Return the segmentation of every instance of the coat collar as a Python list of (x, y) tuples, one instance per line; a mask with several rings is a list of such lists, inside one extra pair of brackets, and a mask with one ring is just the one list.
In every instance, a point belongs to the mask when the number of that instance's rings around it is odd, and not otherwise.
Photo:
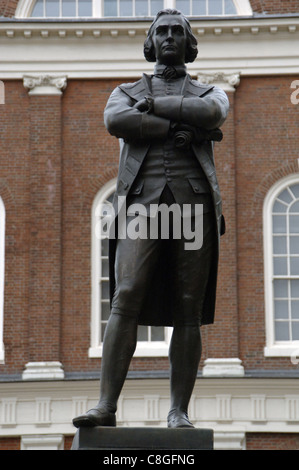
[[(143, 74), (142, 78), (136, 82), (131, 84), (123, 84), (118, 87), (124, 92), (131, 98), (136, 101), (142, 100), (145, 96), (151, 96), (151, 75)], [(182, 92), (183, 95), (192, 95), (200, 97), (204, 96), (208, 92), (214, 88), (213, 86), (207, 86), (199, 83), (191, 78), (189, 74), (187, 74), (183, 85)]]

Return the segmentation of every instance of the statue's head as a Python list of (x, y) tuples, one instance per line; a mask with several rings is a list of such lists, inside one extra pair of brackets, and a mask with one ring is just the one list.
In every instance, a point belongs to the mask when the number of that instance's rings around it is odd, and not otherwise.
[(173, 9), (166, 9), (160, 11), (151, 25), (146, 39), (144, 45), (144, 55), (147, 61), (152, 62), (162, 63), (166, 65), (181, 65), (181, 64), (194, 61), (198, 52), (196, 39), (192, 32), (190, 24), (186, 17), (180, 11)]

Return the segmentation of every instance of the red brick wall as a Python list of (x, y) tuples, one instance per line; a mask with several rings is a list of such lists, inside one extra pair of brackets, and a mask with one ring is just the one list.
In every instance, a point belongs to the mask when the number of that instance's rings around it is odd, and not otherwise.
[(18, 437), (13, 437), (11, 438), (0, 438), (0, 450), (11, 450), (15, 451), (16, 450), (20, 450), (20, 438)]
[(246, 436), (246, 450), (299, 450), (299, 438), (298, 434), (288, 433), (247, 433)]
[(30, 208), (29, 175), (29, 157), (30, 153), (29, 146), (29, 102), (28, 95), (21, 82), (7, 81), (5, 85), (5, 105), (1, 105), (0, 126), (1, 155), (0, 160), (0, 193), (6, 209), (5, 275), (4, 331), (5, 343), (5, 365), (0, 365), (0, 370), (9, 373), (19, 372), (28, 360), (28, 328), (29, 274), (29, 226)]
[(299, 171), (298, 162), (298, 130), (299, 122), (298, 107), (290, 103), (290, 86), (295, 77), (282, 77), (243, 78), (236, 92), (235, 101), (235, 114), (237, 199), (238, 268), (239, 339), (240, 345), (240, 356), (246, 368), (255, 368), (278, 369), (282, 367), (293, 368), (289, 358), (263, 358), (263, 350), (265, 343), (265, 334), (263, 240), (262, 214), (264, 197), (273, 184), (284, 176)]
[(280, 14), (293, 13), (299, 13), (299, 0), (250, 0), (251, 6), (254, 12), (261, 13), (275, 14), (280, 13)]

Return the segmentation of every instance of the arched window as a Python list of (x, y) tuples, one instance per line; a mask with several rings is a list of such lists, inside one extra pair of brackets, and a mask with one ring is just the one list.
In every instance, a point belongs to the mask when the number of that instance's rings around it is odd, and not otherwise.
[(209, 16), (242, 15), (251, 15), (252, 11), (249, 0), (20, 0), (18, 6), (15, 17), (51, 18), (83, 18), (94, 17), (98, 18), (105, 17), (150, 17), (155, 16), (158, 11), (164, 8), (176, 8), (188, 16)]
[(293, 175), (278, 182), (270, 191), (265, 200), (264, 209), (264, 230), (265, 272), (266, 318), (267, 346), (265, 350), (266, 355), (299, 356), (299, 175)]
[(0, 196), (0, 363), (4, 363), (4, 354), (3, 331), (4, 309), (4, 290), (5, 258), (5, 209), (3, 201)]
[[(91, 345), (89, 351), (89, 357), (100, 357), (102, 353), (102, 345), (105, 329), (110, 312), (108, 249), (108, 229), (112, 214), (112, 201), (116, 185), (116, 179), (113, 179), (103, 186), (94, 199), (92, 210), (92, 232), (91, 236), (92, 246), (91, 264), (92, 272), (92, 301), (91, 324)], [(138, 341), (135, 356), (166, 356), (168, 353), (169, 343), (171, 332), (171, 328), (140, 326), (138, 328)]]

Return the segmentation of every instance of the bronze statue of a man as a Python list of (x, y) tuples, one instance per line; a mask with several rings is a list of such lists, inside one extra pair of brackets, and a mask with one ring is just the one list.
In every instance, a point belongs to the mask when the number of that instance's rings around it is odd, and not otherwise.
[(224, 231), (220, 192), (216, 176), (213, 154), (213, 141), (221, 140), (222, 134), (219, 128), (225, 121), (229, 106), (227, 95), (219, 88), (200, 84), (187, 74), (185, 63), (194, 61), (197, 55), (197, 43), (187, 19), (177, 10), (162, 10), (157, 15), (149, 30), (144, 46), (145, 59), (156, 63), (153, 76), (144, 75), (139, 81), (118, 86), (110, 96), (104, 114), (105, 125), (110, 133), (121, 140), (121, 152), (117, 186), (114, 200), (115, 210), (119, 209), (119, 200), (125, 201), (127, 208), (125, 223), (129, 224), (134, 216), (133, 204), (143, 204), (146, 218), (157, 217), (150, 209), (165, 203), (167, 207), (175, 205), (182, 209), (180, 221), (184, 220), (183, 208), (188, 205), (191, 228), (196, 231), (196, 207), (202, 207), (202, 245), (196, 249), (186, 249), (187, 236), (175, 237), (170, 229), (168, 238), (161, 235), (161, 217), (158, 222), (160, 236), (152, 237), (149, 229), (146, 236), (135, 239), (117, 236), (110, 240), (110, 262), (111, 314), (105, 331), (100, 384), (100, 400), (96, 407), (73, 419), (74, 426), (115, 426), (117, 404), (136, 345), (138, 324), (157, 326), (174, 326), (169, 352), (170, 366), (171, 405), (168, 417), (168, 428), (193, 427), (188, 418), (187, 410), (196, 379), (201, 353), (200, 325), (213, 323), (219, 246), (219, 237)]

